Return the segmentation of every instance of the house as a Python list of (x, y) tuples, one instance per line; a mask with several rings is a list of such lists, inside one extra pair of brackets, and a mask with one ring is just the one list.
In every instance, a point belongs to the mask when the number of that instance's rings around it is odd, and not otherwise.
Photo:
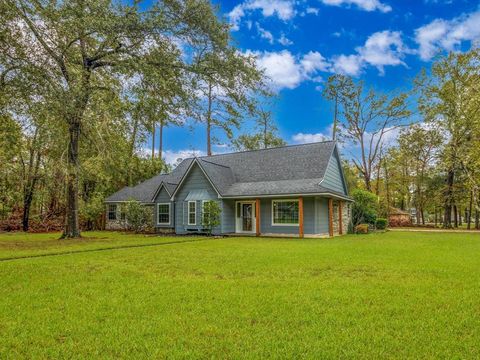
[(106, 229), (115, 229), (121, 226), (121, 214), (119, 204), (134, 198), (147, 206), (153, 206), (154, 224), (157, 230), (182, 234), (202, 232), (202, 203), (211, 200), (218, 201), (221, 209), (221, 223), (213, 232), (217, 234), (285, 235), (302, 237), (306, 236), (315, 237), (340, 235), (346, 233), (350, 219), (350, 201), (337, 145), (332, 141), (307, 144), (190, 158), (183, 160), (170, 174), (160, 174), (133, 187), (126, 187), (106, 199), (107, 208)]

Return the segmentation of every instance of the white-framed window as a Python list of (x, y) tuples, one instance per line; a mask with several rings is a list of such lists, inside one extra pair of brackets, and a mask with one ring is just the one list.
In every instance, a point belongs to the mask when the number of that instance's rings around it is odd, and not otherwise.
[(170, 214), (171, 204), (169, 203), (158, 203), (157, 206), (157, 225), (169, 225), (170, 223)]
[(107, 216), (108, 220), (117, 220), (117, 205), (115, 204), (109, 204), (108, 207), (107, 212)]
[(281, 200), (272, 200), (272, 225), (277, 226), (299, 226), (299, 201), (295, 199), (283, 199)]
[(196, 225), (196, 201), (189, 201), (188, 204), (188, 225)]

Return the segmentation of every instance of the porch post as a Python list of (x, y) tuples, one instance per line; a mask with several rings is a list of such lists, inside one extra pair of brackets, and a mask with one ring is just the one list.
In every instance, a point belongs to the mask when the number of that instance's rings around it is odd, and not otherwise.
[(342, 235), (343, 233), (342, 215), (342, 211), (343, 201), (339, 200), (338, 202), (339, 210), (339, 235)]
[(333, 199), (329, 198), (328, 201), (328, 207), (329, 225), (329, 236), (332, 237), (334, 236), (333, 225)]
[(303, 201), (303, 197), (299, 197), (299, 237), (302, 238), (304, 237), (304, 216)]
[(257, 237), (260, 236), (261, 232), (260, 223), (261, 225), (260, 218), (260, 200), (258, 197), (255, 202), (255, 206), (256, 224), (256, 235)]

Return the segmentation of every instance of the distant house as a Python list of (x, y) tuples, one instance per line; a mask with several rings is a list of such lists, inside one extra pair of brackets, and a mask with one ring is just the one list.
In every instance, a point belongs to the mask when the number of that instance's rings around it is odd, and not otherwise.
[(218, 202), (222, 210), (221, 223), (213, 232), (217, 234), (285, 235), (312, 236), (331, 236), (345, 234), (350, 220), (350, 200), (336, 143), (332, 141), (324, 142), (208, 156), (185, 159), (170, 174), (160, 174), (134, 187), (126, 187), (107, 198), (107, 229), (115, 229), (121, 226), (119, 204), (134, 199), (153, 207), (154, 224), (158, 231), (170, 231), (179, 234), (198, 233), (203, 231), (202, 220), (202, 205), (205, 201), (214, 200)]

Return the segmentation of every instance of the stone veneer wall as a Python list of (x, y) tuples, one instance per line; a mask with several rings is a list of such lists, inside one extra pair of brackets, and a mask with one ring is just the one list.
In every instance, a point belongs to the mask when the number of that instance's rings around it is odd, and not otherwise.
[(337, 200), (333, 201), (333, 225), (334, 235), (338, 235), (339, 233), (339, 208), (340, 202), (342, 205), (342, 234), (347, 234), (348, 232), (348, 227), (350, 220), (351, 212), (349, 203), (345, 201), (335, 201)]

